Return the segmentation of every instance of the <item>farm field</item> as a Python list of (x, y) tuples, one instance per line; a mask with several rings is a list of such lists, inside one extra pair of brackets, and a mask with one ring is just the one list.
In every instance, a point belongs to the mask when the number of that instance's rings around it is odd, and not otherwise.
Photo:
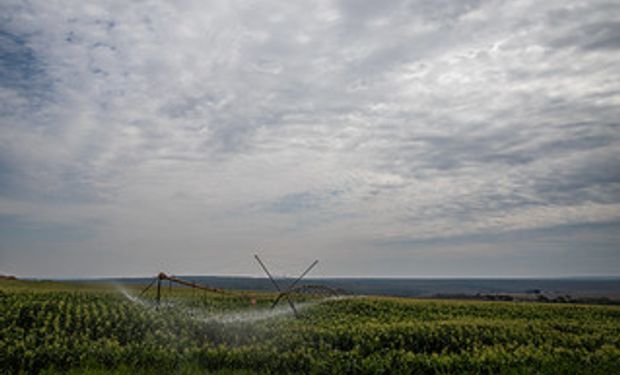
[(301, 318), (296, 320), (284, 302), (272, 311), (269, 307), (275, 295), (267, 293), (253, 293), (254, 304), (242, 293), (219, 294), (165, 286), (162, 307), (154, 309), (153, 292), (137, 299), (141, 286), (126, 287), (22, 281), (0, 281), (0, 369), (5, 373), (93, 373), (97, 374), (184, 373), (246, 374), (259, 373), (358, 373), (362, 374), (505, 373), (582, 373), (605, 374), (620, 373), (620, 306), (495, 302), (424, 300), (384, 297), (357, 297), (318, 299), (309, 297), (299, 303)]

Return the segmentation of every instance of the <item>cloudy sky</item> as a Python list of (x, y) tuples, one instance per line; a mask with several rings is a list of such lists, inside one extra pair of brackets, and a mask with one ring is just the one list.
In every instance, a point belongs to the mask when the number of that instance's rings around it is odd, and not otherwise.
[(177, 274), (261, 274), (251, 255), (257, 252), (281, 274), (295, 274), (316, 258), (321, 261), (313, 276), (529, 276), (620, 275), (620, 4), (616, 1), (537, 1), (533, 0), (357, 1), (28, 1), (0, 0), (0, 273), (45, 277), (149, 275), (161, 270)]

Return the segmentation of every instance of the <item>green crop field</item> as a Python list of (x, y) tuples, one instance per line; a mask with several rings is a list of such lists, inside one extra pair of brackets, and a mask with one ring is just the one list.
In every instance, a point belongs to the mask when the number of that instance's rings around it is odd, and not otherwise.
[(301, 319), (288, 314), (286, 303), (271, 312), (269, 304), (274, 295), (266, 294), (255, 295), (256, 305), (249, 304), (247, 296), (239, 294), (226, 295), (201, 292), (185, 288), (165, 288), (165, 298), (159, 310), (154, 309), (152, 293), (141, 299), (134, 299), (140, 288), (124, 289), (107, 286), (93, 286), (17, 281), (0, 281), (0, 369), (6, 373), (95, 373), (99, 374), (188, 373), (246, 374), (251, 373), (360, 373), (369, 374), (482, 373), (486, 374), (507, 373), (587, 373), (620, 374), (620, 306), (424, 300), (369, 297), (355, 297), (339, 299), (307, 299), (300, 303)]

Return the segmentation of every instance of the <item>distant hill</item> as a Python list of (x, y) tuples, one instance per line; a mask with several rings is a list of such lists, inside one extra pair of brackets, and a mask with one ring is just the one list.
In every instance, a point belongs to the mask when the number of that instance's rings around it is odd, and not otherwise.
[[(568, 295), (578, 297), (605, 297), (615, 299), (620, 299), (620, 278), (596, 278), (516, 279), (456, 279), (440, 278), (434, 279), (426, 278), (422, 279), (408, 278), (320, 278), (306, 279), (303, 283), (307, 284), (322, 285), (346, 290), (354, 294), (371, 295), (381, 295), (413, 297), (450, 296), (458, 295), (471, 296), (483, 294), (527, 294)], [(274, 291), (273, 285), (267, 278), (187, 275), (179, 277), (198, 283), (225, 289), (264, 291)], [(93, 279), (71, 280), (71, 282), (137, 284), (146, 284), (153, 278), (105, 278), (103, 279)], [(294, 279), (277, 279), (284, 286), (289, 285)]]

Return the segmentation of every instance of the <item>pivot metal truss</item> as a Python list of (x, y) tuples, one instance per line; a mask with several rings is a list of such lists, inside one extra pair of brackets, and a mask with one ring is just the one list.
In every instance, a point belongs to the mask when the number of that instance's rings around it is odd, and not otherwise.
[(208, 286), (199, 284), (172, 276), (166, 274), (161, 271), (146, 287), (140, 294), (140, 296), (150, 289), (153, 285), (153, 284), (157, 283), (156, 296), (156, 303), (158, 308), (161, 300), (161, 285), (163, 281), (168, 280), (170, 284), (175, 283), (193, 288), (200, 289), (206, 291), (221, 293), (229, 293), (222, 289), (215, 288)]
[(279, 294), (272, 304), (271, 308), (273, 309), (279, 302), (282, 298), (286, 299), (295, 316), (299, 318), (299, 314), (290, 296), (291, 292), (295, 290), (296, 286), (301, 280), (305, 276), (309, 273), (312, 268), (318, 263), (318, 260), (315, 260), (296, 280), (285, 289), (281, 288), (257, 254), (255, 258), (270, 280)]

